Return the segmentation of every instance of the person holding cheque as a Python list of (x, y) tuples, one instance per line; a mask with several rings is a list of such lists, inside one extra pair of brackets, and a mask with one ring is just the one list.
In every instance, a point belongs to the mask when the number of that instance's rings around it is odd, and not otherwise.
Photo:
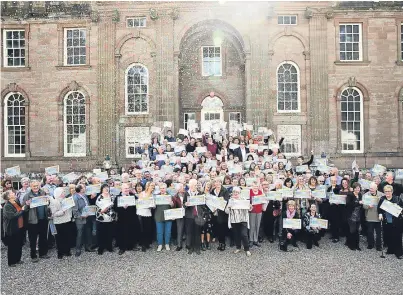
[(318, 240), (319, 242), (320, 236), (320, 227), (313, 224), (312, 220), (316, 218), (316, 219), (320, 219), (321, 217), (319, 213), (317, 211), (317, 207), (314, 203), (310, 205), (310, 210), (304, 215), (303, 220), (303, 226), (306, 233), (306, 245), (307, 249), (312, 249), (312, 242), (315, 246), (319, 247)]
[(154, 216), (156, 224), (157, 237), (157, 241), (158, 245), (157, 252), (161, 251), (163, 247), (163, 243), (165, 242), (165, 249), (170, 252), (170, 247), (169, 245), (171, 237), (172, 220), (165, 220), (164, 214), (164, 210), (170, 209), (174, 207), (174, 202), (173, 204), (172, 198), (167, 192), (167, 186), (164, 182), (159, 184), (160, 194), (155, 196), (156, 207)]
[[(58, 259), (62, 259), (64, 255), (65, 256), (71, 256), (70, 247), (70, 240), (69, 242), (71, 224), (72, 216), (72, 206), (67, 206), (63, 204), (63, 200), (65, 200), (64, 188), (58, 186), (54, 191), (54, 196), (49, 198), (50, 202), (49, 206), (52, 214), (51, 218), (52, 218), (57, 230), (56, 238), (56, 242), (58, 254)], [(74, 199), (73, 201), (73, 207), (74, 205)]]
[(249, 241), (248, 237), (249, 221), (249, 211), (251, 211), (253, 207), (250, 204), (250, 209), (233, 209), (231, 200), (235, 201), (240, 200), (240, 195), (241, 189), (238, 187), (233, 187), (232, 192), (231, 198), (225, 210), (228, 215), (228, 227), (233, 229), (235, 241), (236, 249), (234, 252), (236, 254), (241, 251), (241, 241), (245, 252), (247, 256), (251, 256), (251, 252), (249, 250)]
[(121, 187), (121, 193), (115, 198), (114, 203), (114, 209), (117, 214), (117, 240), (119, 247), (119, 255), (122, 255), (127, 250), (138, 250), (136, 246), (138, 242), (139, 236), (139, 221), (136, 212), (135, 200), (135, 196), (130, 194), (130, 183), (123, 183)]
[[(381, 225), (380, 221), (378, 217), (378, 211), (377, 207), (380, 199), (382, 195), (382, 193), (378, 191), (378, 186), (373, 181), (370, 185), (369, 191), (363, 195), (363, 207), (365, 211), (365, 215), (367, 223), (367, 237), (368, 249), (373, 249), (375, 243), (377, 251), (381, 251), (382, 242), (381, 239)], [(376, 233), (376, 244), (374, 241), (374, 230)]]
[[(139, 216), (141, 232), (140, 237), (142, 249), (143, 252), (146, 252), (147, 249), (149, 249), (153, 239), (153, 224), (151, 208), (154, 208), (155, 206), (153, 194), (155, 188), (155, 184), (149, 180), (145, 186), (145, 191), (140, 192), (138, 195), (138, 200), (136, 201), (143, 203), (143, 201), (150, 203), (145, 207), (141, 205), (140, 207), (138, 202), (136, 205), (137, 209), (137, 215)], [(151, 207), (148, 206), (152, 203)]]
[[(379, 216), (378, 217), (383, 224), (384, 237), (384, 241), (387, 247), (387, 250), (386, 254), (395, 254), (398, 259), (403, 259), (402, 238), (402, 229), (403, 219), (402, 212), (403, 202), (402, 198), (393, 194), (393, 187), (390, 185), (385, 185), (383, 189), (385, 195), (381, 197), (377, 207)], [(398, 207), (395, 206), (400, 206), (400, 210)]]
[(359, 246), (360, 237), (359, 236), (360, 220), (362, 205), (363, 204), (361, 192), (361, 186), (357, 181), (352, 185), (353, 191), (347, 194), (346, 203), (346, 211), (347, 219), (349, 227), (349, 232), (346, 243), (348, 247), (352, 250), (356, 250), (361, 251), (361, 249)]
[(109, 192), (109, 185), (104, 183), (101, 187), (101, 194), (97, 198), (96, 202), (97, 210), (96, 216), (97, 224), (97, 236), (99, 248), (98, 249), (98, 254), (101, 256), (106, 248), (109, 252), (113, 252), (112, 242), (113, 236), (113, 222), (116, 218), (116, 214), (113, 208), (113, 203), (114, 199)]
[(299, 232), (300, 228), (289, 228), (285, 226), (285, 224), (284, 220), (287, 219), (298, 219), (300, 218), (298, 213), (296, 210), (296, 202), (293, 200), (289, 200), (287, 203), (287, 210), (283, 213), (282, 218), (283, 216), (283, 223), (282, 238), (280, 244), (280, 250), (285, 251), (287, 251), (288, 245), (291, 244), (295, 247), (298, 247), (297, 243), (296, 234)]

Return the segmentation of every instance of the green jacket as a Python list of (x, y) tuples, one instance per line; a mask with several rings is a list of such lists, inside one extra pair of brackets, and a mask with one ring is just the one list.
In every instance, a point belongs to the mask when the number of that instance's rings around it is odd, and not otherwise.
[(18, 213), (17, 210), (10, 202), (6, 202), (3, 208), (3, 225), (7, 235), (9, 236), (14, 235), (20, 230), (21, 230), (18, 226), (18, 218), (23, 215), (26, 210), (28, 210), (27, 206), (24, 210), (19, 211)]

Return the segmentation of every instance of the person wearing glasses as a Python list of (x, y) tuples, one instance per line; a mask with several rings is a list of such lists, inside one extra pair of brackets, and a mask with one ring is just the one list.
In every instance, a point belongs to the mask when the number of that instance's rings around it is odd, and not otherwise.
[(381, 208), (382, 204), (386, 200), (403, 208), (403, 202), (402, 198), (393, 194), (393, 187), (390, 185), (385, 185), (383, 188), (384, 195), (381, 197), (377, 207), (378, 215), (379, 220), (382, 222), (383, 228), (384, 237), (384, 241), (387, 247), (387, 251), (386, 254), (394, 254), (399, 259), (403, 259), (402, 238), (402, 224), (401, 226), (403, 216), (402, 215), (403, 210), (398, 217), (396, 217)]
[[(228, 214), (228, 226), (233, 229), (234, 236), (235, 240), (236, 249), (234, 252), (235, 255), (241, 251), (241, 241), (245, 252), (247, 256), (251, 256), (249, 245), (248, 235), (249, 221), (249, 212), (252, 208), (252, 205), (250, 205), (250, 210), (244, 209), (232, 209), (230, 201), (224, 211)], [(231, 199), (236, 200), (241, 200), (240, 195), (241, 189), (238, 187), (234, 187), (231, 195)]]

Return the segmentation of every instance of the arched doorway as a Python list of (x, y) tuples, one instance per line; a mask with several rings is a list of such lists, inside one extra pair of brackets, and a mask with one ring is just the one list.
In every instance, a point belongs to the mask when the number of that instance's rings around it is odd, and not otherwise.
[(208, 123), (209, 125), (218, 124), (224, 122), (224, 118), (223, 103), (221, 99), (219, 97), (215, 96), (211, 97), (212, 96), (207, 96), (202, 102), (201, 107), (202, 105), (201, 114), (201, 120), (202, 124), (204, 124)]

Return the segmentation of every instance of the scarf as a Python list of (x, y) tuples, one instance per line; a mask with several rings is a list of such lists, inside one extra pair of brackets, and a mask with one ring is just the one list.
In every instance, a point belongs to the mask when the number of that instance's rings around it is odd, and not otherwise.
[[(18, 227), (19, 229), (23, 228), (23, 217), (22, 215), (18, 217)], [(16, 202), (12, 203), (10, 202), (17, 211), (18, 212), (20, 212), (22, 209), (21, 208)]]
[(287, 208), (286, 212), (287, 218), (290, 219), (294, 218), (296, 211), (295, 209), (292, 214)]

